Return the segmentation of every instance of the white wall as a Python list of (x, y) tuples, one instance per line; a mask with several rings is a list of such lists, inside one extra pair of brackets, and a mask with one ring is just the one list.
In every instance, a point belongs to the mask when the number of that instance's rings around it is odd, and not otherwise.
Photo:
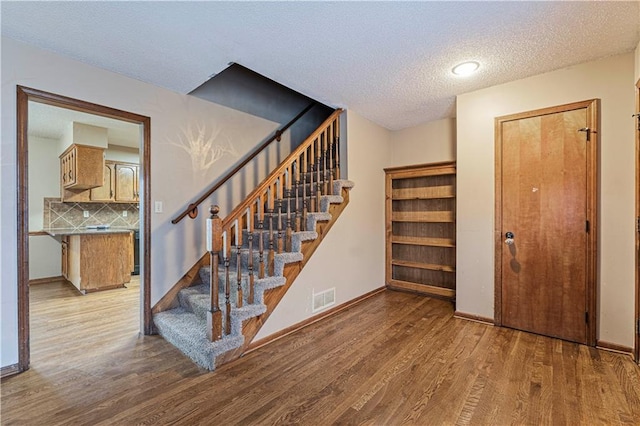
[(447, 161), (454, 161), (456, 158), (456, 118), (449, 118), (431, 122), (405, 129), (391, 132), (390, 136), (391, 152), (391, 162), (390, 166), (397, 166), (414, 165)]
[(601, 149), (599, 263), (599, 340), (629, 347), (633, 347), (634, 273), (634, 183), (635, 169), (634, 124), (630, 117), (634, 110), (634, 55), (629, 53), (532, 77), (458, 96), (457, 101), (457, 291), (457, 309), (462, 312), (493, 318), (494, 288), (494, 117), (595, 98), (601, 98)]
[(42, 235), (38, 236), (29, 236), (29, 280), (35, 279), (57, 277), (61, 276), (61, 245), (59, 241), (48, 235)]
[[(59, 168), (59, 140), (29, 136), (29, 232), (41, 231), (43, 226), (43, 219), (44, 197), (60, 197), (60, 189), (58, 177), (60, 173)], [(61, 276), (61, 255), (59, 242), (46, 234), (45, 236), (33, 236), (29, 238), (29, 275), (30, 279)]]
[(351, 111), (347, 111), (342, 118), (341, 126), (347, 128), (347, 150), (349, 162), (349, 179), (355, 182), (355, 188), (351, 191), (348, 205), (275, 310), (255, 338), (260, 339), (306, 319), (311, 316), (312, 293), (336, 287), (336, 305), (343, 303), (384, 285), (385, 238), (384, 211), (384, 167), (387, 167), (391, 155), (388, 131)]
[[(233, 165), (242, 156), (277, 128), (278, 124), (189, 96), (176, 93), (56, 55), (4, 37), (2, 37), (1, 54), (2, 102), (0, 156), (1, 172), (0, 205), (0, 263), (1, 291), (0, 366), (7, 366), (17, 362), (17, 304), (16, 143), (16, 85), (22, 85), (151, 117), (151, 200), (164, 201), (164, 213), (151, 215), (151, 278), (152, 282), (151, 303), (155, 304), (201, 256), (205, 252), (204, 233), (206, 213), (202, 210), (197, 220), (185, 220), (176, 226), (169, 223), (172, 217), (203, 191), (205, 187)], [(216, 145), (232, 144), (237, 154), (225, 156), (206, 170), (194, 169), (203, 155), (190, 156), (184, 149), (190, 136), (197, 136), (201, 128), (205, 139), (213, 139)], [(235, 190), (224, 190), (215, 200), (220, 205), (222, 214), (228, 213), (234, 201), (239, 201), (241, 193)], [(286, 155), (287, 143), (273, 148), (255, 169), (255, 174), (266, 167), (266, 163), (279, 163), (278, 157)], [(258, 178), (253, 175), (254, 170), (237, 179), (236, 185), (245, 187)]]
[(60, 169), (58, 140), (29, 136), (29, 157), (28, 161), (29, 183), (29, 232), (42, 230), (43, 224), (43, 213), (44, 205), (43, 198), (48, 197), (60, 197), (60, 186), (59, 181)]
[[(95, 126), (82, 123), (73, 122), (73, 142), (76, 144), (88, 145), (106, 149), (108, 145), (107, 128)], [(65, 149), (68, 147), (62, 147)]]

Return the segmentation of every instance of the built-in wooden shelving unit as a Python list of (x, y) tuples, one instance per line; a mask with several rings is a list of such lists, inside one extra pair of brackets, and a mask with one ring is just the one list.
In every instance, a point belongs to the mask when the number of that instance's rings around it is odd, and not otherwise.
[(386, 175), (386, 285), (391, 288), (414, 291), (424, 294), (442, 297), (455, 300), (455, 183), (456, 173), (455, 162), (391, 168), (385, 169)]

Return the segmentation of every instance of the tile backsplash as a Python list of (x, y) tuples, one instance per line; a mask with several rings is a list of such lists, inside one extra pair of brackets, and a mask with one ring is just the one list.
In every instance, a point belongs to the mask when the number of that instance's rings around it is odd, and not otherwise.
[[(139, 228), (139, 207), (137, 203), (65, 203), (61, 202), (60, 198), (44, 198), (44, 209), (43, 228), (47, 229), (74, 228), (72, 229), (83, 228), (90, 225), (109, 225), (112, 227), (125, 227), (135, 229)], [(84, 211), (89, 211), (89, 218), (84, 218)], [(126, 217), (122, 216), (124, 211), (126, 211)]]

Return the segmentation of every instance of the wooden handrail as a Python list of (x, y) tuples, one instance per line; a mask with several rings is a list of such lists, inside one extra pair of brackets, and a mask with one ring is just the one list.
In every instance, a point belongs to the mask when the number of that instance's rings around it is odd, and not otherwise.
[(275, 131), (273, 135), (262, 144), (256, 148), (253, 152), (233, 169), (224, 176), (216, 181), (209, 190), (194, 202), (190, 204), (186, 209), (171, 221), (172, 224), (176, 224), (182, 220), (187, 215), (193, 219), (197, 216), (197, 212), (198, 206), (208, 198), (225, 183), (266, 148), (275, 140), (280, 141), (283, 133), (287, 130), (315, 105), (315, 103), (311, 103), (291, 120), (281, 128)]

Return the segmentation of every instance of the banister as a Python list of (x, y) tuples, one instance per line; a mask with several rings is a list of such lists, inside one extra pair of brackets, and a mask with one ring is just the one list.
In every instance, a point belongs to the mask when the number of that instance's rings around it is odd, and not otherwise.
[(242, 212), (244, 212), (260, 193), (264, 191), (269, 185), (273, 184), (272, 178), (283, 173), (289, 163), (295, 158), (300, 156), (303, 151), (308, 147), (308, 142), (314, 140), (322, 133), (329, 123), (333, 122), (344, 110), (338, 108), (326, 120), (293, 151), (288, 156), (279, 166), (270, 173), (268, 177), (263, 180), (245, 199), (242, 203), (241, 203), (230, 213), (223, 220), (223, 229), (227, 228), (231, 222), (235, 220)]
[(199, 205), (207, 199), (218, 189), (266, 148), (275, 140), (280, 141), (283, 133), (287, 130), (313, 107), (316, 103), (311, 103), (306, 107), (297, 115), (280, 129), (276, 130), (272, 136), (259, 146), (244, 160), (224, 176), (216, 181), (209, 190), (194, 202), (190, 204), (186, 209), (171, 221), (172, 224), (176, 224), (181, 221), (184, 217), (188, 215), (192, 218), (197, 217), (197, 209)]

